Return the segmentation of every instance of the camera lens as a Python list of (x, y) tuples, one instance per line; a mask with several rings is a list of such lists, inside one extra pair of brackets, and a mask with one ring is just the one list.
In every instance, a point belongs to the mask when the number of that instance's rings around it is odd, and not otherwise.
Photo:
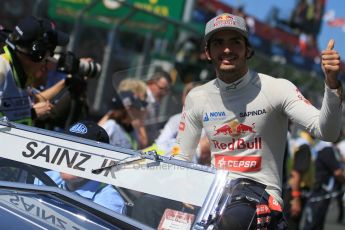
[(98, 78), (101, 72), (101, 65), (98, 63), (93, 61), (82, 59), (78, 59), (75, 55), (75, 54), (69, 51), (66, 53), (62, 53), (59, 58), (58, 60), (57, 67), (57, 71), (69, 74), (76, 75), (84, 77), (84, 76), (90, 78)]
[(81, 76), (86, 76), (90, 78), (96, 78), (100, 75), (101, 71), (101, 65), (98, 63), (93, 61), (89, 61), (83, 60), (81, 59), (79, 63), (79, 69), (78, 74), (83, 75)]

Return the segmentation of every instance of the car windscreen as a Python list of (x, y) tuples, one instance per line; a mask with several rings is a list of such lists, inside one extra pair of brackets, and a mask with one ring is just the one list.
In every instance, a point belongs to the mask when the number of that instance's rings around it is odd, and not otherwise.
[[(113, 185), (106, 185), (111, 187), (118, 192), (124, 203), (124, 211), (120, 213), (141, 223), (154, 228), (158, 228), (169, 229), (168, 226), (180, 225), (179, 229), (182, 228), (190, 228), (199, 212), (201, 206), (194, 205), (163, 197), (126, 188)], [(39, 167), (33, 166), (29, 166), (20, 162), (13, 161), (6, 159), (0, 159), (0, 180), (5, 181), (17, 182), (37, 185), (44, 189), (47, 185), (51, 185), (49, 180), (52, 179), (58, 184), (53, 185), (64, 191), (64, 187), (60, 183), (61, 178), (57, 179), (61, 173), (52, 171)], [(30, 204), (49, 200), (49, 202), (43, 202), (42, 205), (49, 203), (54, 203), (62, 206), (61, 209), (66, 212), (77, 213), (71, 206), (55, 200), (57, 198), (47, 194), (33, 193), (23, 193), (19, 196), (17, 192), (12, 195), (9, 190), (8, 194), (4, 196), (7, 200), (16, 201), (11, 203), (18, 211), (31, 205), (25, 200), (30, 200)], [(47, 218), (51, 221), (55, 222), (56, 217), (47, 217), (44, 213), (43, 219)], [(104, 207), (114, 211), (108, 204), (102, 203), (98, 203)], [(89, 190), (82, 192), (92, 193), (92, 187), (85, 187)], [(28, 215), (32, 211), (33, 207), (29, 207)], [(109, 198), (108, 203), (111, 203), (111, 198)], [(99, 186), (105, 186), (103, 183)], [(20, 205), (22, 208), (17, 209)], [(94, 223), (98, 223), (97, 219)], [(78, 216), (72, 218), (78, 218)], [(44, 175), (49, 175), (48, 177)], [(35, 218), (40, 218), (36, 216)]]

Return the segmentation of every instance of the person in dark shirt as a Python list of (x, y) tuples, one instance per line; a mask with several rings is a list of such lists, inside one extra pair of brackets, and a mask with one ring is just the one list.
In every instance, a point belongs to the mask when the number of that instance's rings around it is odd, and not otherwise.
[(337, 159), (336, 154), (336, 150), (333, 143), (321, 141), (315, 146), (316, 155), (315, 166), (315, 183), (310, 196), (307, 203), (306, 208), (306, 221), (304, 227), (305, 230), (318, 229), (323, 229), (326, 216), (330, 202), (332, 197), (332, 193), (337, 193), (336, 188), (340, 188), (339, 183), (345, 183), (345, 178), (343, 169), (341, 166), (341, 162)]
[(306, 201), (306, 196), (302, 196), (302, 192), (304, 194), (310, 190), (310, 185), (307, 183), (310, 182), (310, 176), (313, 170), (312, 167), (311, 148), (308, 143), (301, 143), (301, 144), (294, 153), (289, 165), (289, 176), (288, 187), (285, 192), (284, 199), (284, 211), (286, 218), (288, 222), (289, 229), (298, 230), (305, 205)]

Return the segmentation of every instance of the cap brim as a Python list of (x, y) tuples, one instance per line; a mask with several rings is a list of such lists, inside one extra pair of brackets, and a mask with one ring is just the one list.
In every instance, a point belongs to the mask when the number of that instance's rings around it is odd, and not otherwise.
[(57, 45), (60, 46), (64, 46), (68, 44), (69, 40), (69, 35), (63, 32), (59, 31), (57, 31)]
[[(133, 92), (129, 91), (122, 91), (124, 92), (120, 92), (119, 95), (120, 96), (123, 103), (125, 107), (128, 108), (135, 108), (140, 110), (146, 107), (147, 105), (147, 103), (146, 102), (139, 99), (134, 96)], [(128, 105), (125, 105), (127, 103), (124, 103), (125, 99), (128, 103), (129, 101)]]
[(227, 28), (221, 27), (223, 28), (218, 28), (213, 30), (206, 35), (205, 38), (205, 42), (209, 42), (208, 41), (211, 37), (212, 36), (216, 33), (220, 31), (231, 30), (237, 31), (238, 32), (242, 35), (247, 39), (248, 39), (248, 34), (246, 33), (242, 30), (237, 28), (231, 27), (225, 27)]

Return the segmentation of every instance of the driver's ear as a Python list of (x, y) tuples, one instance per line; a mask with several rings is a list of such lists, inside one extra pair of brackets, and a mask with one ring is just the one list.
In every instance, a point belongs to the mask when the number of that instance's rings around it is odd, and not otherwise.
[(208, 61), (211, 62), (212, 60), (210, 55), (209, 52), (207, 45), (206, 45), (204, 49), (205, 51), (206, 56)]
[(250, 59), (254, 54), (254, 51), (252, 47), (251, 46), (247, 46), (246, 53), (246, 59)]

